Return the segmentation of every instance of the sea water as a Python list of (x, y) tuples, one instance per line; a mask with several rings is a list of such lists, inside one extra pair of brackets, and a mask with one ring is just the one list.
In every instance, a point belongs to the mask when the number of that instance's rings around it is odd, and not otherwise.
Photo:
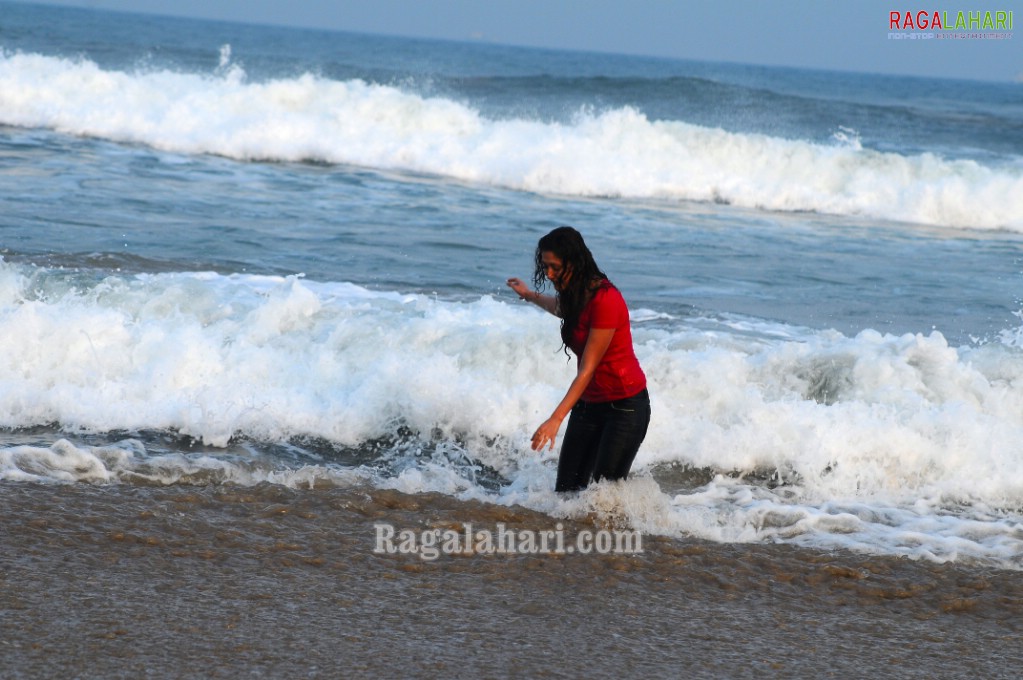
[[(719, 545), (785, 545), (980, 570), (1023, 569), (1023, 90), (1019, 84), (936, 80), (554, 51), (197, 21), (0, 3), (0, 478), (15, 486), (88, 485), (111, 515), (138, 488), (279, 489), (296, 494), (401, 492), (471, 522), (480, 513), (518, 507), (555, 521), (609, 522), (654, 537)], [(558, 320), (517, 299), (503, 283), (508, 276), (530, 277), (536, 238), (562, 223), (576, 226), (630, 305), (636, 352), (649, 380), (654, 417), (629, 481), (562, 497), (553, 492), (557, 451), (532, 452), (528, 436), (561, 399), (575, 371), (559, 345)]]

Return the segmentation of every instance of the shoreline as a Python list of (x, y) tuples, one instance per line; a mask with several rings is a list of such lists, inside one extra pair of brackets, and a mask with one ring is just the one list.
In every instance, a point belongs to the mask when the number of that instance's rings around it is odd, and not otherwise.
[[(728, 545), (647, 536), (641, 555), (478, 555), (425, 561), (414, 555), (373, 554), (373, 522), (449, 527), (467, 518), (529, 528), (547, 525), (551, 518), (522, 508), (498, 508), (432, 494), (414, 496), (365, 488), (297, 491), (266, 485), (252, 488), (47, 485), (0, 483), (0, 508), (8, 519), (0, 530), (0, 616), (7, 677), (236, 677), (242, 675), (297, 677), (407, 675), (603, 677), (684, 673), (687, 677), (1012, 677), (1023, 657), (1017, 642), (1023, 630), (1023, 586), (1017, 573), (780, 546)], [(566, 521), (566, 527), (577, 532), (593, 525)]]

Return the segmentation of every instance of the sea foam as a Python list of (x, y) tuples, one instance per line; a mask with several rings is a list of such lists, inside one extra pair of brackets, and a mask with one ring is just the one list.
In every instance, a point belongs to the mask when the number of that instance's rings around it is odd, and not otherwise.
[[(0, 479), (19, 481), (160, 484), (281, 484), (293, 487), (366, 484), (412, 493), (437, 492), (468, 500), (529, 507), (557, 517), (590, 518), (651, 533), (733, 542), (776, 541), (945, 561), (968, 558), (1019, 569), (1023, 472), (1018, 464), (1023, 433), (1023, 351), (1011, 340), (955, 349), (939, 333), (888, 335), (867, 329), (855, 335), (790, 327), (786, 333), (710, 333), (684, 320), (633, 321), (636, 350), (649, 379), (654, 417), (629, 482), (600, 484), (568, 498), (553, 492), (555, 451), (531, 451), (528, 437), (563, 395), (575, 368), (558, 349), (556, 319), (520, 303), (485, 297), (465, 302), (371, 290), (342, 282), (316, 282), (297, 277), (179, 273), (107, 276), (0, 262), (0, 425), (13, 442), (39, 426), (61, 430), (57, 441), (0, 445)], [(196, 449), (153, 444), (152, 432), (191, 437), (202, 444)], [(323, 446), (362, 451), (352, 462), (324, 454)], [(294, 457), (273, 452), (281, 447), (303, 448), (308, 440), (327, 443)], [(695, 482), (671, 483), (675, 469), (693, 471)], [(105, 435), (110, 442), (97, 445), (82, 441)]]
[[(301, 278), (193, 273), (77, 278), (75, 273), (0, 263), (0, 428), (26, 428), (54, 423), (86, 432), (169, 430), (221, 448), (238, 437), (275, 442), (303, 436), (350, 447), (403, 431), (456, 442), (501, 475), (515, 476), (536, 456), (528, 448), (528, 435), (556, 404), (573, 375), (574, 363), (558, 352), (557, 320), (528, 307), (485, 296), (469, 303), (367, 290), (351, 284), (308, 281)], [(1023, 501), (1023, 473), (1017, 464), (1023, 433), (1023, 350), (1000, 342), (954, 349), (939, 333), (892, 336), (867, 329), (856, 335), (792, 328), (790, 339), (709, 333), (680, 321), (668, 328), (635, 323), (636, 350), (650, 381), (655, 417), (637, 462), (641, 469), (668, 463), (724, 472), (771, 474), (796, 482), (809, 499), (877, 497), (898, 501), (924, 494), (954, 501), (976, 499), (1003, 508)]]
[(745, 207), (781, 211), (814, 211), (965, 228), (1023, 230), (1023, 169), (1017, 164), (990, 166), (969, 159), (949, 160), (931, 153), (908, 155), (866, 149), (847, 134), (828, 143), (727, 131), (674, 120), (651, 120), (633, 107), (579, 112), (571, 122), (560, 123), (526, 118), (490, 120), (468, 103), (360, 80), (338, 81), (310, 74), (255, 83), (222, 51), (221, 65), (209, 75), (158, 70), (108, 71), (85, 59), (72, 60), (35, 54), (0, 54), (0, 123), (144, 145), (176, 153), (215, 154), (239, 160), (312, 161), (425, 173), (521, 190), (565, 195), (725, 202)]

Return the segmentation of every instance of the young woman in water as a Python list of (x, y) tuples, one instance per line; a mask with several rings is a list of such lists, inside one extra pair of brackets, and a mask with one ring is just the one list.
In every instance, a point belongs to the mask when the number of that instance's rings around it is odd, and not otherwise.
[[(634, 353), (628, 310), (622, 295), (599, 269), (579, 232), (572, 227), (562, 226), (539, 239), (535, 254), (534, 289), (518, 278), (509, 278), (506, 284), (522, 298), (561, 318), (561, 337), (563, 344), (577, 355), (577, 373), (566, 394), (550, 416), (532, 435), (532, 449), (552, 448), (563, 419), (570, 415), (559, 458), (556, 491), (572, 491), (584, 488), (592, 481), (625, 479), (646, 433), (650, 417), (650, 405), (645, 376)], [(544, 295), (539, 292), (547, 280), (553, 285), (555, 295)]]

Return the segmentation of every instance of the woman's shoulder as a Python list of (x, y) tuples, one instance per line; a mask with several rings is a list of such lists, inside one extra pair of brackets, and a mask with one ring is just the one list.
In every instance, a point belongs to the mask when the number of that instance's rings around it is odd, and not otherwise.
[(627, 310), (627, 306), (625, 302), (624, 298), (616, 286), (608, 280), (602, 280), (594, 291), (591, 299), (591, 303), (594, 309), (606, 310), (610, 312), (612, 310), (618, 311)]
[(593, 300), (604, 299), (608, 299), (623, 298), (620, 292), (609, 279), (602, 279), (596, 285), (593, 291)]

